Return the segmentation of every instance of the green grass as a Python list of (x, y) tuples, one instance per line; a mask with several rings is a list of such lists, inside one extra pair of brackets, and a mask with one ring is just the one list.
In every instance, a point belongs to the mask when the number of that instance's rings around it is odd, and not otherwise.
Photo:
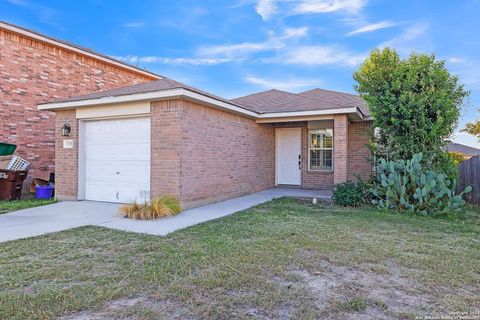
[(2, 214), (10, 212), (39, 206), (51, 204), (56, 202), (56, 200), (52, 199), (48, 200), (36, 199), (21, 199), (23, 200), (1, 201), (0, 202), (0, 214)]
[(480, 304), (480, 226), (470, 221), (478, 221), (479, 207), (469, 207), (469, 213), (462, 216), (438, 219), (389, 213), (369, 208), (351, 209), (313, 205), (299, 201), (279, 199), (236, 214), (182, 230), (165, 237), (160, 237), (121, 232), (97, 227), (85, 227), (35, 238), (0, 243), (0, 319), (48, 319), (66, 315), (96, 318), (139, 319), (204, 318), (208, 319), (245, 318), (315, 319), (322, 318), (379, 318), (414, 318), (417, 314), (445, 313), (449, 311), (471, 311)]

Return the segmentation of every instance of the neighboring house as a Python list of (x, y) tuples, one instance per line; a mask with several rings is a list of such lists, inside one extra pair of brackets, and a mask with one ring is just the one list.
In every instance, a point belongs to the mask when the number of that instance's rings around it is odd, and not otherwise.
[[(367, 145), (372, 122), (364, 102), (358, 96), (318, 89), (298, 94), (272, 90), (230, 100), (210, 94), (167, 78), (154, 81), (38, 105), (39, 110), (56, 112), (56, 196), (62, 199), (83, 199), (114, 202), (142, 201), (161, 194), (172, 194), (178, 196), (184, 208), (192, 207), (254, 192), (280, 185), (332, 190), (334, 185), (357, 177), (368, 178), (371, 172)], [(61, 129), (68, 122), (72, 130), (68, 136), (61, 136)]]
[(37, 104), (48, 101), (63, 98), (159, 79), (158, 75), (136, 68), (90, 50), (25, 29), (5, 22), (0, 22), (0, 142), (6, 142), (18, 145), (16, 154), (32, 163), (32, 168), (28, 177), (49, 178), (49, 173), (55, 171), (55, 147), (54, 116), (52, 112), (36, 109)]
[(462, 154), (464, 156), (465, 160), (469, 159), (474, 156), (480, 155), (480, 149), (453, 142), (449, 142), (447, 146), (447, 151), (450, 152), (454, 152)]

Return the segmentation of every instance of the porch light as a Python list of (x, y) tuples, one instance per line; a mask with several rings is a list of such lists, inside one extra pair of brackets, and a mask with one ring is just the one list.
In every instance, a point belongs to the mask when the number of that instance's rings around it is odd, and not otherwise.
[(66, 121), (61, 128), (61, 135), (64, 136), (69, 136), (71, 132), (71, 127), (68, 122), (69, 121)]

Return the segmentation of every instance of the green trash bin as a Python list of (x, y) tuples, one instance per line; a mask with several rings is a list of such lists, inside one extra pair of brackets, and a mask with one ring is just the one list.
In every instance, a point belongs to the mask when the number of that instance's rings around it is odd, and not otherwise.
[(17, 147), (16, 145), (12, 144), (4, 143), (0, 143), (0, 156), (3, 156), (12, 155), (15, 151)]

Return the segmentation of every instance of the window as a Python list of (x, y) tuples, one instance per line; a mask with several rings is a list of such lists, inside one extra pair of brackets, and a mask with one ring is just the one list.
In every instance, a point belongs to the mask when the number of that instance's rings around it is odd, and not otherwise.
[(316, 171), (329, 171), (333, 170), (333, 129), (329, 128), (325, 129), (313, 129), (309, 130), (309, 170)]

